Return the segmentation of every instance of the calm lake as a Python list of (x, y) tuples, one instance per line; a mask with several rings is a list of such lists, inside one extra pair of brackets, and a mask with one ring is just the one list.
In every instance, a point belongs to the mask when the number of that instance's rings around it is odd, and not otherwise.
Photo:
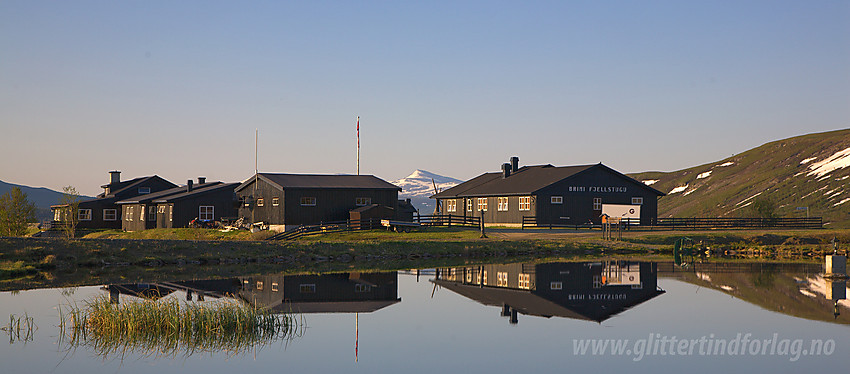
[[(563, 261), (463, 265), (436, 269), (322, 274), (267, 274), (210, 279), (113, 284), (56, 289), (23, 290), (0, 293), (0, 326), (7, 326), (0, 336), (0, 360), (3, 373), (71, 373), (94, 372), (123, 373), (342, 372), (430, 372), (452, 370), (467, 372), (566, 372), (570, 371), (689, 372), (799, 372), (806, 370), (845, 372), (850, 368), (850, 303), (839, 299), (847, 289), (846, 283), (824, 280), (821, 264), (781, 264), (728, 261), (696, 263), (684, 268), (665, 261), (603, 260), (579, 262)], [(100, 341), (92, 335), (71, 342), (60, 328), (60, 311), (72, 305), (83, 308), (98, 296), (122, 305), (149, 297), (161, 302), (172, 300), (193, 304), (242, 303), (296, 316), (297, 329), (240, 346), (162, 346)], [(9, 317), (30, 316), (36, 328), (8, 332)]]

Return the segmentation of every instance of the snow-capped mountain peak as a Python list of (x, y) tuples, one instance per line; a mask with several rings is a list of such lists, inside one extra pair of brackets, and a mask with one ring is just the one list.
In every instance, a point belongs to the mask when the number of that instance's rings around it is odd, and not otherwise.
[(435, 193), (434, 188), (434, 184), (436, 184), (438, 191), (442, 191), (452, 187), (463, 181), (453, 178), (444, 176), (424, 170), (418, 169), (404, 178), (389, 182), (403, 188), (398, 197), (401, 199), (409, 198), (415, 207), (423, 214), (432, 214), (434, 207), (434, 201), (428, 197)]

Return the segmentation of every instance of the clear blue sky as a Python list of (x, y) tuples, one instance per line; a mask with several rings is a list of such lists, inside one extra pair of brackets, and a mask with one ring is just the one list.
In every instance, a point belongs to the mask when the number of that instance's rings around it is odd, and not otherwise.
[(392, 180), (419, 168), (462, 179), (495, 170), (515, 154), (525, 164), (569, 165), (602, 162), (622, 172), (670, 171), (715, 161), (764, 143), (791, 136), (850, 127), (850, 1), (382, 1), (224, 2), (204, 1), (0, 1), (0, 181), (59, 189), (68, 184), (87, 194), (97, 193), (109, 170), (120, 169), (124, 178), (156, 174), (178, 183), (200, 175), (212, 180), (241, 181), (252, 175), (254, 167), (254, 129), (259, 129), (260, 171), (310, 173), (355, 173), (355, 117), (361, 116), (361, 172)]

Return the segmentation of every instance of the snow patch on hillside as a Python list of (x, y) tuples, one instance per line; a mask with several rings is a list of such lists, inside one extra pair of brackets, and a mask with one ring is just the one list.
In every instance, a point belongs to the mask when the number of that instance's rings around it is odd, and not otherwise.
[[(762, 194), (765, 191), (762, 191), (748, 198), (743, 200), (740, 202), (735, 205), (737, 206), (741, 206), (739, 205), (743, 204), (748, 201), (753, 199), (758, 196)], [(749, 205), (748, 203), (747, 205)], [(746, 206), (745, 204), (744, 206)]]
[(850, 198), (846, 198), (844, 199), (833, 205), (833, 206), (837, 206), (841, 205), (846, 202), (850, 201)]
[(801, 161), (800, 164), (806, 164), (812, 161), (817, 159), (817, 157), (811, 157), (813, 158), (808, 158)]
[(698, 188), (699, 187), (688, 190), (685, 192), (684, 192), (682, 196), (686, 196), (694, 192), (698, 189)]
[(810, 176), (816, 176), (820, 178), (835, 170), (843, 168), (850, 167), (850, 147), (843, 150), (838, 152), (837, 152), (823, 161), (813, 163), (808, 167), (811, 171), (807, 174)]
[(669, 191), (668, 195), (685, 191), (688, 187), (689, 186), (687, 183), (686, 185), (677, 187)]
[(814, 293), (805, 289), (799, 289), (799, 292), (804, 295), (812, 298), (816, 298), (819, 296)]
[(710, 176), (712, 172), (710, 169), (709, 171), (702, 173), (697, 176), (697, 179), (702, 179), (706, 178)]
[(800, 198), (803, 199), (804, 199), (809, 196), (815, 193), (826, 189), (829, 186), (824, 186), (820, 188), (805, 195)]
[(839, 178), (834, 179), (837, 181), (840, 181), (850, 178), (850, 175), (849, 175)]
[(644, 180), (641, 182), (648, 186), (652, 185), (658, 182), (660, 180)]
[(722, 164), (716, 165), (716, 167), (725, 167), (734, 165), (735, 163), (730, 161)]
[(839, 187), (824, 193), (824, 197), (825, 195), (827, 199), (830, 199), (834, 197), (843, 193), (843, 190), (838, 190), (841, 188)]

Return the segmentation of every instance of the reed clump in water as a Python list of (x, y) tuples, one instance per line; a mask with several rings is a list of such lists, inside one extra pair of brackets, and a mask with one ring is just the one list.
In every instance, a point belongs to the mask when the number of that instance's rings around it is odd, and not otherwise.
[(0, 327), (0, 329), (9, 335), (10, 343), (11, 345), (17, 341), (27, 342), (33, 340), (34, 332), (37, 328), (34, 322), (34, 318), (30, 317), (26, 313), (22, 316), (15, 316), (14, 314), (10, 315), (10, 321), (6, 326)]
[(189, 355), (199, 352), (224, 352), (234, 355), (255, 350), (276, 341), (292, 339), (299, 334), (294, 316), (286, 314), (274, 314), (269, 311), (231, 302), (220, 302), (209, 304), (182, 304), (177, 299), (145, 300), (113, 304), (105, 297), (97, 297), (83, 307), (71, 306), (61, 313), (61, 329), (63, 340), (73, 348), (84, 346), (91, 349), (98, 355), (105, 357), (117, 354), (138, 353), (145, 355), (158, 355), (175, 356), (179, 354)]

